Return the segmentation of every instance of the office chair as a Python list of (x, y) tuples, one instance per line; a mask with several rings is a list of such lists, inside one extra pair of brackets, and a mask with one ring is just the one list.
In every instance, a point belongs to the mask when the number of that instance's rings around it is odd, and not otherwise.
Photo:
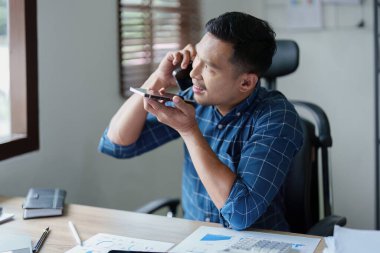
[[(301, 126), (303, 130), (304, 143), (300, 150), (295, 157), (292, 163), (283, 188), (284, 194), (285, 216), (289, 224), (291, 232), (316, 235), (321, 236), (329, 236), (333, 235), (334, 225), (344, 226), (347, 218), (331, 214), (330, 193), (328, 155), (328, 148), (332, 146), (332, 141), (329, 123), (327, 116), (319, 106), (308, 102), (300, 101), (291, 101), (297, 109), (302, 108), (311, 114), (316, 124), (301, 116)], [(297, 69), (299, 62), (299, 48), (295, 41), (287, 40), (277, 40), (277, 50), (273, 58), (271, 67), (262, 77), (264, 83), (268, 89), (276, 89), (276, 81), (278, 77), (292, 73)], [(135, 211), (146, 213), (154, 213), (158, 210), (164, 207), (169, 207), (169, 216), (175, 216), (177, 211), (177, 207), (180, 203), (179, 199), (173, 198), (163, 198), (151, 202)], [(322, 182), (320, 184), (318, 173), (319, 166), (318, 162), (319, 152), (322, 160), (321, 173)], [(319, 201), (319, 187), (322, 186), (323, 196), (323, 208), (320, 208)]]

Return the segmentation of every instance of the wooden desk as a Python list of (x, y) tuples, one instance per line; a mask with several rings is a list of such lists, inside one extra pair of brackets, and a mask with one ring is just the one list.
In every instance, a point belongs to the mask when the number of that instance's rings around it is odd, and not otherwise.
[[(14, 220), (0, 224), (0, 234), (25, 234), (30, 236), (35, 244), (46, 227), (50, 227), (51, 231), (40, 252), (43, 253), (61, 253), (75, 246), (75, 241), (68, 227), (68, 221), (71, 220), (75, 225), (83, 242), (97, 233), (106, 233), (129, 237), (178, 243), (184, 239), (200, 226), (208, 226), (219, 227), (220, 224), (193, 221), (177, 218), (168, 218), (163, 216), (143, 214), (125, 211), (86, 206), (82, 205), (70, 204), (65, 207), (64, 215), (59, 217), (43, 218), (23, 220), (22, 215), (22, 204), (25, 198), (6, 198), (0, 196), (0, 206), (4, 207), (4, 212), (15, 214)], [(322, 253), (324, 246), (323, 239), (315, 252)]]

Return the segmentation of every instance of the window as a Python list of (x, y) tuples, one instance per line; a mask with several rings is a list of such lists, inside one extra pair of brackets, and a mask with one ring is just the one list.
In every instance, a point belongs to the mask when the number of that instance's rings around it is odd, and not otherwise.
[(189, 43), (195, 43), (199, 38), (199, 19), (198, 0), (187, 1), (185, 0), (119, 0), (120, 58), (121, 84), (121, 94), (125, 97), (130, 96), (129, 87), (135, 87), (140, 86), (155, 69), (168, 51), (174, 51), (182, 48)]
[(39, 145), (38, 136), (38, 101), (37, 78), (37, 43), (36, 10), (36, 0), (0, 0), (0, 89), (0, 160), (8, 158), (34, 150), (38, 149)]
[(10, 135), (10, 113), (9, 90), (9, 57), (8, 34), (8, 8), (6, 0), (1, 0), (0, 3), (0, 139)]

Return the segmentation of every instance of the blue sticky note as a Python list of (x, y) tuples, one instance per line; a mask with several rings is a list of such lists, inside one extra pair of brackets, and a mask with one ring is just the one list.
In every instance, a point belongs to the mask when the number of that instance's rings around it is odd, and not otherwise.
[(203, 241), (215, 241), (226, 240), (230, 240), (231, 238), (231, 236), (219, 235), (211, 234), (207, 234), (200, 240)]

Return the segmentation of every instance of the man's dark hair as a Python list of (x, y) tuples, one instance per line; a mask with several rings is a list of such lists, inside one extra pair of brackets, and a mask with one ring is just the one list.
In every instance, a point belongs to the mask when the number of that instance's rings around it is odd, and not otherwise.
[(206, 31), (223, 41), (228, 42), (233, 44), (234, 52), (231, 62), (238, 65), (243, 72), (249, 72), (254, 73), (260, 76), (269, 68), (272, 62), (272, 57), (276, 50), (275, 33), (267, 22), (247, 14), (238, 12), (228, 12), (210, 20), (205, 24)]

